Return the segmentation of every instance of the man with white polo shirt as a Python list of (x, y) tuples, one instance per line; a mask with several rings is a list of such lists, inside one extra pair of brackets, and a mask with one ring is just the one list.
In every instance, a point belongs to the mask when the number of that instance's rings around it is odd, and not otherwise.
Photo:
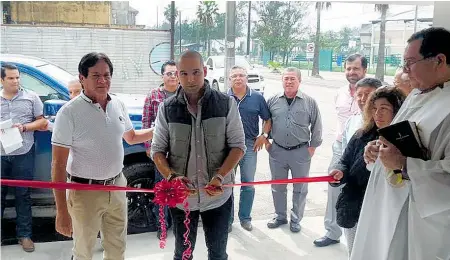
[[(126, 108), (122, 101), (108, 94), (113, 73), (113, 66), (107, 55), (93, 52), (85, 55), (81, 60), (78, 67), (80, 81), (83, 86), (83, 92), (63, 106), (57, 113), (52, 138), (52, 181), (57, 182), (64, 182), (68, 181), (76, 183), (126, 186), (127, 182), (122, 172), (124, 153), (122, 138), (129, 144), (141, 143), (152, 138), (153, 129), (134, 130)], [(73, 235), (74, 244), (73, 251), (73, 260), (91, 260), (99, 229), (102, 234), (102, 245), (104, 249), (104, 259), (113, 260), (123, 260), (126, 246), (127, 224), (127, 202), (125, 192), (120, 192), (69, 190), (66, 197), (66, 190), (54, 190), (57, 211), (56, 218), (56, 230), (60, 233), (69, 237)]]

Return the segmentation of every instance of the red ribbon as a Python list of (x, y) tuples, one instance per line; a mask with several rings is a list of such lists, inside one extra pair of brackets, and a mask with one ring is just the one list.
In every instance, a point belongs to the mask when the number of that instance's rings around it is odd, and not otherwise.
[[(88, 190), (105, 191), (114, 191), (137, 192), (142, 192), (153, 193), (156, 191), (153, 189), (145, 189), (141, 188), (125, 187), (110, 185), (88, 184), (57, 182), (38, 181), (32, 180), (20, 180), (0, 179), (0, 185), (19, 187), (39, 188), (54, 189)], [(329, 182), (334, 181), (333, 176), (321, 176), (319, 177), (308, 177), (288, 179), (252, 182), (231, 184), (223, 185), (223, 187), (251, 186), (257, 185), (282, 184), (290, 184), (318, 182)]]
[[(59, 182), (32, 181), (30, 180), (20, 180), (0, 179), (0, 184), (8, 186), (36, 188), (61, 189), (83, 190), (100, 191), (114, 191), (137, 192), (142, 192), (155, 193), (154, 203), (159, 205), (159, 219), (161, 226), (160, 248), (164, 248), (166, 243), (167, 233), (164, 210), (164, 206), (174, 207), (178, 204), (182, 204), (186, 213), (184, 223), (186, 230), (183, 236), (184, 240), (184, 245), (187, 246), (182, 256), (182, 260), (188, 260), (192, 254), (192, 246), (189, 237), (190, 230), (189, 226), (190, 222), (189, 215), (190, 213), (187, 198), (191, 192), (181, 180), (167, 181), (165, 179), (155, 185), (155, 189), (148, 189), (92, 184), (86, 184)], [(318, 177), (309, 177), (288, 179), (265, 181), (261, 181), (223, 185), (223, 187), (232, 187), (243, 186), (287, 184), (292, 183), (330, 182), (335, 180), (332, 176), (322, 176)]]

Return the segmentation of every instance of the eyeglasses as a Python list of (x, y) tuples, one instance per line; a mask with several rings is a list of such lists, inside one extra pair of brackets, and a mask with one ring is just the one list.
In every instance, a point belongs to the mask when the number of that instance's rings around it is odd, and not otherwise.
[(175, 77), (176, 76), (176, 72), (174, 71), (172, 72), (167, 72), (163, 74), (167, 76), (170, 77)]
[(423, 58), (412, 62), (406, 61), (404, 61), (404, 65), (401, 66), (401, 68), (405, 71), (410, 71), (412, 65), (413, 65), (419, 62), (430, 59), (435, 58), (435, 56), (433, 55), (427, 55)]

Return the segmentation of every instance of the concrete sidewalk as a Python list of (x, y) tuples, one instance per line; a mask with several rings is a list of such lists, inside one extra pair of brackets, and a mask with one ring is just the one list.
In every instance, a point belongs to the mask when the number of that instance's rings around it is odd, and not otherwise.
[[(230, 234), (228, 245), (228, 251), (229, 259), (244, 260), (250, 260), (279, 259), (288, 260), (292, 259), (313, 260), (333, 259), (334, 260), (347, 260), (347, 254), (344, 240), (340, 244), (334, 245), (324, 248), (318, 248), (313, 245), (313, 240), (319, 237), (324, 233), (323, 224), (323, 217), (306, 217), (301, 221), (302, 229), (300, 233), (294, 235), (289, 229), (289, 225), (285, 225), (278, 229), (271, 230), (266, 227), (267, 220), (263, 220), (253, 221), (254, 227), (253, 232), (248, 232), (242, 229), (237, 222), (233, 226), (233, 230)], [(172, 230), (169, 230), (169, 236), (167, 240), (167, 245), (165, 249), (160, 249), (155, 233), (148, 233), (128, 236), (126, 256), (126, 260), (166, 260), (173, 259), (174, 241)], [(36, 251), (32, 253), (27, 253), (23, 251), (19, 245), (5, 246), (1, 247), (1, 260), (69, 260), (71, 256), (72, 241), (65, 241), (63, 242), (41, 243), (36, 244)], [(194, 253), (194, 259), (207, 260), (207, 251), (204, 240), (204, 234), (202, 228), (199, 228), (197, 243)], [(95, 253), (94, 260), (102, 260), (102, 251), (100, 243), (95, 248)]]

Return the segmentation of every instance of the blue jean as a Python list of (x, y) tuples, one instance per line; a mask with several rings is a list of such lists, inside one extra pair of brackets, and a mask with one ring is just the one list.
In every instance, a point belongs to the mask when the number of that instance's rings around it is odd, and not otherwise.
[[(257, 161), (257, 152), (254, 152), (253, 149), (254, 142), (247, 140), (246, 143), (247, 150), (243, 157), (238, 164), (240, 168), (241, 183), (253, 182), (255, 176)], [(252, 186), (242, 186), (240, 189), (240, 193), (239, 210), (238, 215), (240, 222), (248, 222), (252, 220), (251, 215), (252, 208), (255, 194), (255, 188)], [(234, 202), (233, 204), (232, 212), (230, 220), (230, 225), (234, 220)]]
[[(33, 145), (28, 153), (21, 155), (1, 156), (1, 178), (7, 179), (24, 180), (33, 180), (35, 164), (34, 166), (35, 158), (35, 148)], [(30, 193), (30, 188), (20, 187), (15, 187), (15, 205), (17, 217), (16, 220), (16, 236), (19, 238), (31, 238), (32, 234), (32, 211), (31, 207), (32, 203)], [(4, 212), (6, 205), (6, 198), (8, 191), (8, 186), (1, 186), (1, 216), (3, 219)]]
[[(203, 228), (205, 235), (205, 240), (208, 251), (208, 260), (227, 260), (228, 256), (226, 252), (227, 248), (228, 234), (227, 230), (231, 212), (232, 202), (231, 196), (222, 206), (209, 210), (201, 212), (199, 210), (191, 211), (189, 215), (190, 222), (189, 226), (190, 232), (188, 237), (191, 244), (192, 253), (194, 251), (196, 242), (199, 218), (200, 216), (202, 219)], [(177, 208), (170, 208), (173, 219), (173, 230), (175, 237), (175, 245), (174, 260), (182, 260), (182, 255), (187, 246), (184, 243), (184, 238), (183, 236), (186, 231), (186, 228), (184, 224), (185, 216), (185, 212)], [(193, 255), (189, 258), (193, 260)]]
[[(165, 218), (166, 222), (166, 227), (169, 228), (171, 227), (172, 223), (171, 214), (170, 214), (168, 206), (165, 206), (164, 209)], [(158, 222), (156, 224), (158, 228), (158, 230), (160, 230), (159, 213), (159, 209), (160, 207), (156, 205), (155, 204), (152, 208), (152, 211), (155, 216), (155, 220)], [(155, 184), (163, 180), (163, 178), (161, 174), (159, 172), (155, 166), (154, 178), (154, 182)]]

